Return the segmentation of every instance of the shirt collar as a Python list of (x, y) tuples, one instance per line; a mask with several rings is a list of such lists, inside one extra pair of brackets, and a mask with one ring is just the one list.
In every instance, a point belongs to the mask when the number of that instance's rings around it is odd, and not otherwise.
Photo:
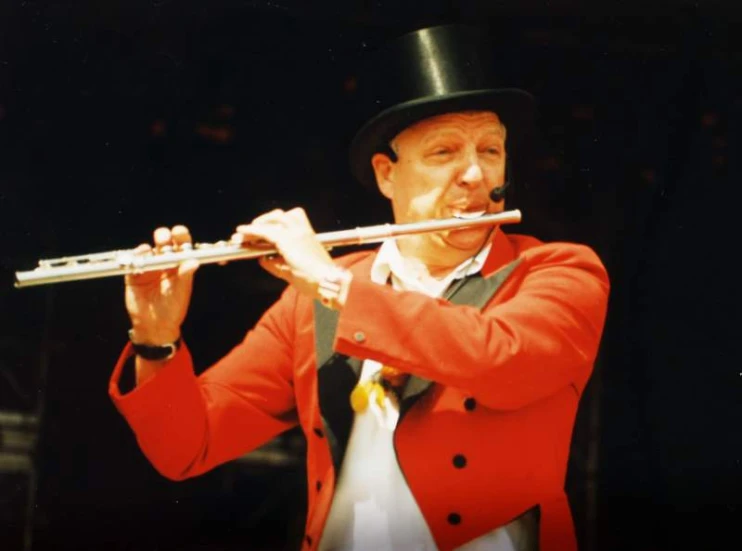
[[(415, 273), (404, 260), (399, 250), (395, 239), (388, 239), (383, 242), (371, 267), (371, 281), (380, 284), (386, 284), (392, 274), (401, 284), (403, 288), (425, 292)], [(453, 281), (480, 272), (488, 256), (492, 245), (491, 240), (477, 255), (464, 261), (442, 280), (438, 280), (442, 291)]]

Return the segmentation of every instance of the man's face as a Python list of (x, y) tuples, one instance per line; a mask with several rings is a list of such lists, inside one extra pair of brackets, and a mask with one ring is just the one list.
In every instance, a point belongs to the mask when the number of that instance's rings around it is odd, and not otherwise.
[[(501, 212), (505, 202), (492, 203), (489, 198), (490, 190), (503, 184), (505, 175), (505, 129), (496, 114), (491, 112), (463, 112), (441, 115), (424, 120), (402, 131), (391, 143), (398, 157), (397, 163), (383, 161), (387, 157), (378, 153), (372, 160), (381, 192), (391, 200), (395, 219), (399, 223), (445, 218), (457, 215), (474, 215), (485, 212)], [(480, 228), (431, 234), (418, 241), (418, 247), (452, 247), (463, 251), (477, 249), (488, 236), (489, 230)]]

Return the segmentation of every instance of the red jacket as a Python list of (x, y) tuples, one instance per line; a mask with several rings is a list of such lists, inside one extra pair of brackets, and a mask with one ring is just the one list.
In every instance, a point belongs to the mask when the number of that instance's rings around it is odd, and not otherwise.
[(173, 480), (191, 477), (245, 454), (300, 422), (308, 442), (307, 461), (309, 496), (305, 549), (317, 548), (328, 512), (349, 426), (347, 401), (360, 362), (348, 358), (370, 358), (411, 373), (394, 439), (400, 467), (441, 551), (447, 551), (501, 526), (533, 507), (540, 508), (540, 551), (570, 551), (576, 548), (572, 519), (563, 488), (573, 425), (579, 399), (591, 372), (604, 324), (609, 286), (606, 272), (597, 256), (588, 247), (564, 243), (543, 244), (534, 238), (497, 232), (482, 274), (494, 295), (485, 305), (454, 304), (412, 292), (398, 292), (369, 280), (374, 253), (362, 251), (336, 260), (354, 273), (347, 301), (337, 318), (289, 287), (238, 346), (197, 378), (185, 346), (158, 374), (125, 396), (118, 391), (118, 380), (132, 349), (127, 345), (112, 375), (109, 392), (116, 406), (130, 424), (144, 453), (160, 473)]

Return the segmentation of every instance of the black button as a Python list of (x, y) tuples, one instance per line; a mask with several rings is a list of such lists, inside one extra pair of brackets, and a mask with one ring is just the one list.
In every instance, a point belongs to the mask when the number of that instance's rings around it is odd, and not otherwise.
[(312, 544), (312, 540), (311, 536), (307, 535), (306, 534), (305, 539), (307, 543), (307, 544), (311, 546)]
[(460, 454), (458, 454), (453, 457), (453, 464), (455, 467), (460, 469), (465, 467), (467, 463), (467, 460), (465, 456)]
[(449, 524), (456, 525), (460, 524), (462, 519), (460, 515), (456, 513), (450, 513), (447, 518)]
[(467, 398), (464, 402), (464, 406), (467, 411), (473, 411), (476, 407), (476, 400), (473, 398)]
[(316, 491), (320, 491), (322, 486), (322, 482), (318, 480), (317, 482), (316, 480)]
[(322, 430), (318, 428), (314, 428), (313, 430), (316, 436), (320, 437), (318, 438), (323, 438), (324, 436), (324, 434)]

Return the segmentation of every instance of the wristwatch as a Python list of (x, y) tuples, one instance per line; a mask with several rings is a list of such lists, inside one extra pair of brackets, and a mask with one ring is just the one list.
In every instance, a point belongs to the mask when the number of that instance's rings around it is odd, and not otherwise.
[(339, 303), (344, 303), (347, 296), (352, 276), (351, 272), (345, 269), (336, 266), (331, 269), (327, 270), (319, 282), (318, 287), (319, 302), (327, 308), (336, 309)]
[(183, 338), (179, 337), (174, 343), (169, 343), (162, 345), (149, 345), (136, 343), (133, 338), (133, 329), (130, 329), (128, 333), (136, 355), (144, 359), (154, 361), (166, 361), (172, 359), (175, 355), (181, 344)]

